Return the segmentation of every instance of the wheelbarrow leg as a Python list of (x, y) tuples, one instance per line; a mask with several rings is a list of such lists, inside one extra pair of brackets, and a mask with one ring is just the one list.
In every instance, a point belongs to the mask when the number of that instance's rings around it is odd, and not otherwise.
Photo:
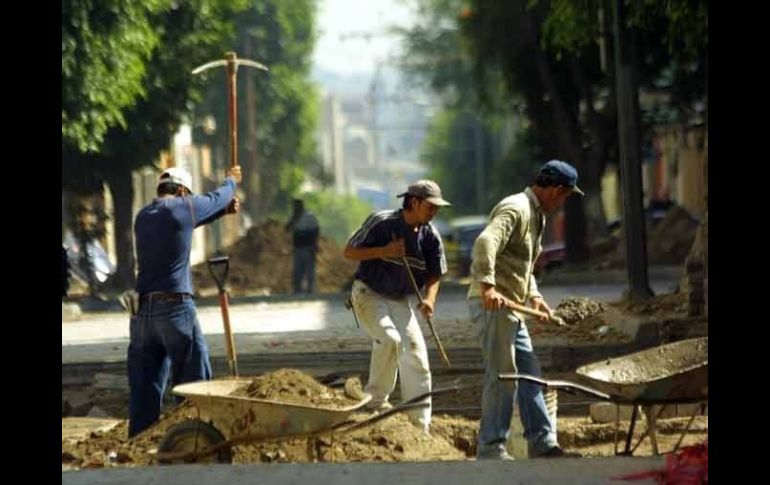
[(694, 411), (689, 420), (685, 428), (681, 434), (678, 441), (676, 445), (672, 451), (672, 453), (676, 452), (679, 448), (682, 442), (684, 437), (689, 430), (694, 420), (697, 415), (704, 415), (707, 404), (702, 402), (701, 405)]
[(639, 406), (635, 405), (633, 407), (630, 425), (626, 440), (625, 448), (622, 454), (625, 455), (631, 455), (631, 443), (638, 413)]
[(620, 404), (615, 404), (616, 411), (615, 426), (614, 452), (615, 456), (619, 455), (618, 448), (619, 429), (620, 425)]
[[(656, 425), (657, 417), (655, 411), (654, 406), (644, 406), (645, 417), (647, 422), (647, 434), (649, 434), (652, 450), (653, 455), (659, 455), (656, 431)], [(666, 406), (662, 406), (660, 410), (662, 413), (662, 409)]]
[(662, 405), (657, 411), (657, 412), (653, 414), (654, 406), (644, 406), (645, 415), (647, 423), (647, 428), (631, 451), (631, 456), (647, 436), (650, 435), (651, 443), (654, 455), (658, 455), (656, 428), (657, 419), (659, 419), (667, 405)]

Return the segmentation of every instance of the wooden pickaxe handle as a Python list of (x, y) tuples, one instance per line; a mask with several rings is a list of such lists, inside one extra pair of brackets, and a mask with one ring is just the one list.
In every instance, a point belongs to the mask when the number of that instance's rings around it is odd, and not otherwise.
[[(445, 350), (440, 340), (433, 323), (432, 318), (426, 316), (426, 320), (430, 329), (435, 342), (439, 351), (442, 361), (446, 367), (451, 367), (451, 363)], [(423, 299), (405, 255), (403, 256), (402, 261), (406, 270), (413, 288), (417, 296), (419, 303), (422, 304), (424, 300)]]

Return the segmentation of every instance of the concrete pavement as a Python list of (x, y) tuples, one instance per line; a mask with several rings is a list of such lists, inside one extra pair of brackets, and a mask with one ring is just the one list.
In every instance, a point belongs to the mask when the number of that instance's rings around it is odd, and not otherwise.
[[(665, 457), (605, 457), (599, 458), (565, 459), (539, 459), (504, 462), (497, 461), (369, 463), (332, 464), (328, 463), (303, 464), (233, 465), (186, 465), (70, 471), (62, 471), (62, 485), (81, 485), (98, 483), (102, 485), (187, 485), (191, 483), (204, 483), (208, 485), (241, 485), (257, 483), (267, 483), (276, 485), (312, 484), (357, 485), (368, 483), (384, 484), (465, 485), (470, 483), (519, 485), (528, 484), (555, 484), (588, 485), (616, 483), (612, 478), (643, 471), (664, 469)], [(656, 482), (649, 479), (633, 481), (638, 484), (650, 484)]]

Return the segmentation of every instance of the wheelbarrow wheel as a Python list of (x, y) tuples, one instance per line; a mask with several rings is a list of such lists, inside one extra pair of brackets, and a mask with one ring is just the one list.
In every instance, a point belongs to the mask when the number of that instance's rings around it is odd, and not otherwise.
[[(204, 450), (227, 440), (215, 426), (198, 419), (192, 419), (175, 425), (169, 428), (159, 444), (158, 453), (187, 453)], [(157, 460), (162, 464), (187, 463), (232, 463), (232, 452), (230, 447), (226, 447), (210, 455), (183, 460)]]

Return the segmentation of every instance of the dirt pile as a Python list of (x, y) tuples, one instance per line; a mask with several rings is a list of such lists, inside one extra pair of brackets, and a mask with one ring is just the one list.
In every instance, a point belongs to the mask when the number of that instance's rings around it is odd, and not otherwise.
[(562, 326), (557, 326), (553, 323), (543, 322), (535, 318), (529, 319), (527, 325), (531, 335), (537, 335), (543, 337), (561, 337), (566, 338), (568, 343), (602, 342), (609, 343), (630, 341), (629, 337), (613, 328), (612, 317), (605, 315), (606, 305), (601, 302), (587, 298), (579, 297), (568, 297), (561, 301), (554, 311), (557, 315), (562, 317), (568, 325)]
[[(395, 415), (370, 427), (345, 435), (308, 440), (301, 440), (267, 443), (256, 446), (238, 446), (233, 448), (234, 463), (306, 462), (321, 461), (347, 462), (356, 461), (411, 461), (464, 460), (475, 454), (479, 420), (447, 415), (434, 415), (429, 436), (410, 424), (404, 415)], [(130, 441), (126, 439), (127, 427), (125, 421), (108, 432), (93, 433), (83, 441), (62, 440), (62, 468), (87, 468), (144, 466), (154, 464), (148, 452), (156, 448), (167, 428), (176, 422), (197, 415), (193, 407), (184, 405), (162, 416), (158, 424)], [(594, 424), (589, 417), (560, 417), (558, 421), (558, 441), (565, 448), (578, 450), (588, 456), (613, 456), (615, 435), (614, 423)], [(662, 450), (670, 450), (678, 440), (678, 435), (686, 426), (689, 418), (658, 419), (658, 439)], [(684, 445), (702, 441), (708, 431), (708, 416), (698, 416), (684, 441)], [(650, 456), (648, 439), (636, 454)], [(644, 425), (636, 427), (634, 441), (638, 440), (644, 431)], [(620, 429), (627, 429), (629, 422), (623, 421)], [(356, 415), (357, 419), (364, 419), (366, 415)]]
[[(281, 222), (270, 219), (263, 224), (250, 228), (245, 236), (223, 251), (230, 259), (230, 271), (228, 277), (228, 285), (231, 295), (292, 293), (292, 247), (291, 234), (285, 230)], [(316, 293), (332, 293), (342, 291), (351, 281), (356, 268), (356, 264), (344, 258), (340, 247), (333, 241), (321, 236), (317, 255), (316, 270)], [(213, 293), (216, 285), (205, 262), (192, 267), (194, 287), (199, 293)]]
[(569, 297), (561, 301), (555, 310), (556, 315), (562, 318), (567, 324), (571, 325), (587, 318), (591, 317), (604, 311), (606, 307), (604, 303), (584, 297)]
[(683, 318), (687, 317), (687, 295), (682, 292), (674, 292), (654, 296), (643, 302), (636, 303), (629, 299), (625, 299), (609, 304), (624, 312), (640, 316), (649, 317), (654, 317), (658, 319), (664, 319)]
[[(464, 429), (473, 427), (471, 419), (446, 417), (437, 421), (434, 433), (427, 434), (409, 422), (405, 415), (398, 414), (370, 426), (347, 434), (314, 438), (267, 442), (253, 445), (233, 447), (234, 461), (238, 463), (336, 461), (408, 461), (453, 460), (464, 459), (471, 442), (467, 439), (460, 439)], [(108, 431), (94, 432), (82, 440), (62, 440), (62, 464), (70, 468), (83, 468), (148, 465), (154, 463), (149, 452), (156, 448), (170, 426), (185, 420), (199, 417), (197, 409), (189, 403), (184, 403), (161, 416), (160, 421), (131, 440), (127, 440), (127, 423), (124, 421)], [(329, 388), (319, 383), (311, 376), (295, 369), (282, 369), (253, 379), (252, 386), (245, 387), (241, 392), (252, 393), (268, 398), (305, 403), (314, 403), (332, 401), (345, 391)], [(365, 413), (353, 415), (352, 419), (360, 421), (372, 416)], [(450, 436), (446, 437), (439, 430), (445, 430)], [(460, 443), (460, 449), (454, 443)]]
[[(689, 252), (695, 237), (699, 224), (686, 210), (678, 206), (672, 206), (663, 218), (654, 225), (647, 224), (647, 249), (648, 263), (655, 265), (676, 265), (683, 264)], [(591, 252), (594, 267), (603, 268), (616, 268), (625, 267), (625, 236), (622, 228), (618, 233), (596, 242), (592, 245)]]
[(345, 391), (341, 389), (335, 389), (322, 385), (311, 376), (295, 369), (280, 369), (254, 379), (247, 385), (235, 390), (231, 395), (297, 404), (317, 406), (331, 408), (344, 408), (356, 404), (358, 401), (346, 395)]

